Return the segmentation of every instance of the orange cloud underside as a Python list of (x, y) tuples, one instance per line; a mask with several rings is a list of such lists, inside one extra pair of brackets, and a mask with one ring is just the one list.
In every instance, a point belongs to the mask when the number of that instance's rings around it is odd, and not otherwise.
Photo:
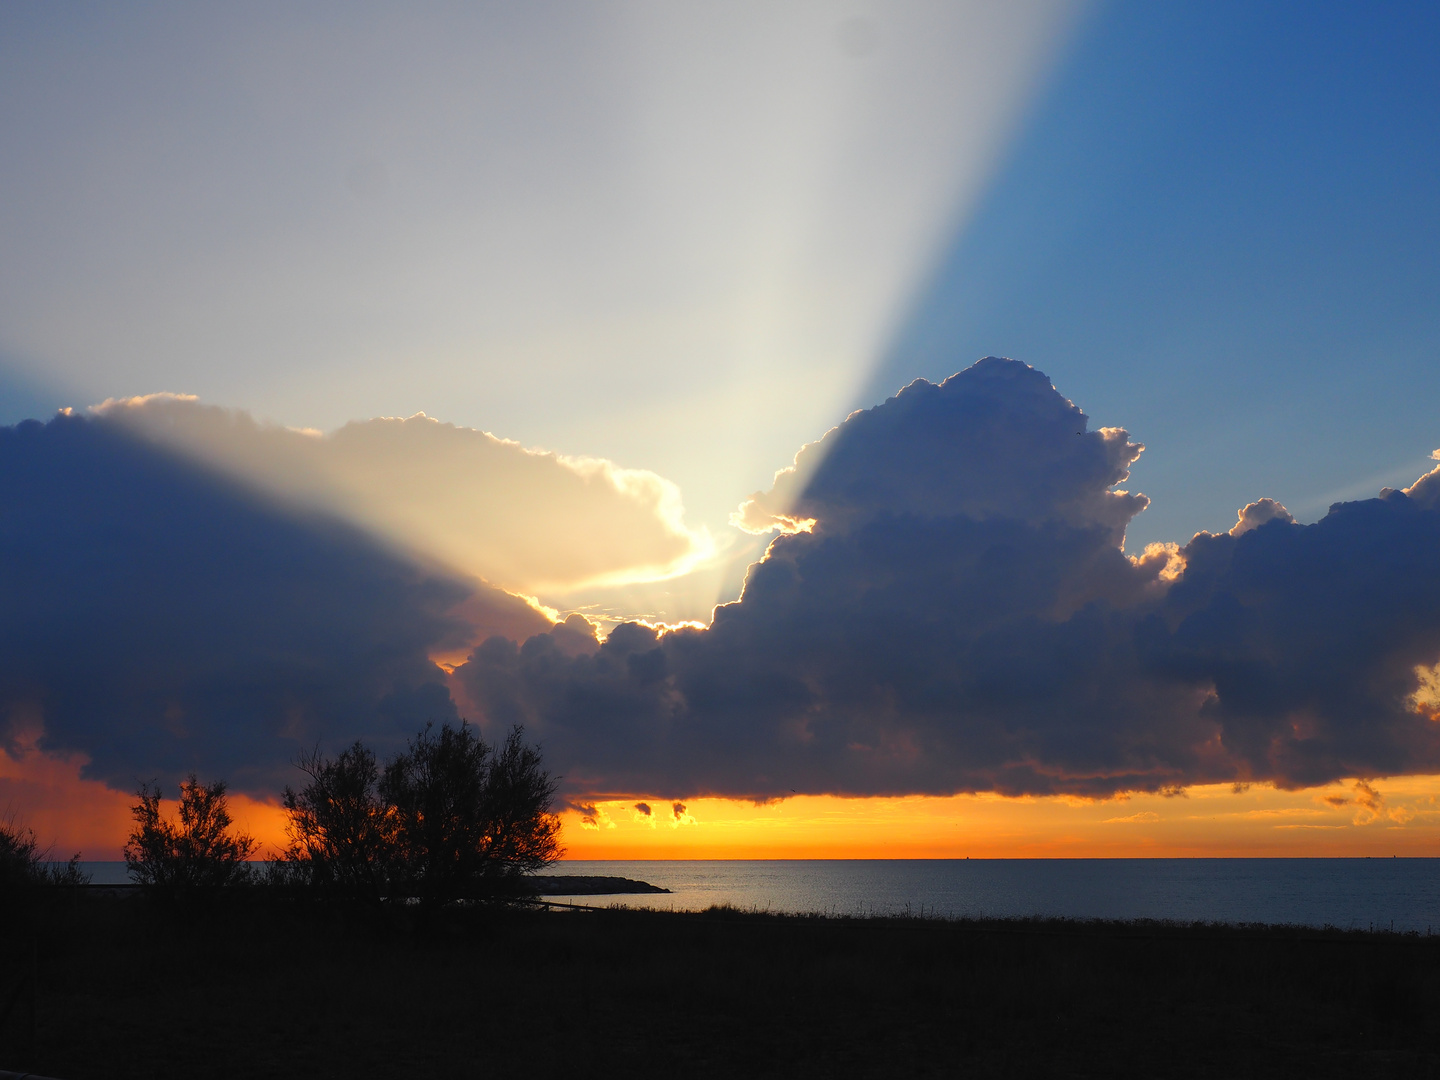
[[(803, 795), (763, 806), (725, 799), (688, 799), (679, 821), (670, 802), (649, 799), (650, 816), (637, 812), (632, 801), (599, 804), (595, 828), (571, 810), (563, 814), (563, 841), (572, 859), (1100, 857), (1440, 855), (1440, 775), (1367, 782), (1351, 781), (1290, 793), (1259, 785), (1237, 792), (1230, 785), (1197, 786), (1178, 796), (1141, 795), (1095, 802), (1061, 798), (1015, 799), (989, 795), (855, 799)], [(32, 751), (15, 758), (0, 752), (0, 810), (9, 809), (61, 858), (78, 850), (89, 860), (118, 860), (130, 823), (130, 795), (79, 777), (84, 758), (57, 759)], [(284, 815), (277, 805), (236, 794), (230, 804), (238, 824), (272, 851), (284, 843)]]

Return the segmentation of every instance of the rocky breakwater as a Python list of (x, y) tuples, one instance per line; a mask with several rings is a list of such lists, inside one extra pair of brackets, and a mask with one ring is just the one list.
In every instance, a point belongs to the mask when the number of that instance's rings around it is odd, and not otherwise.
[(589, 896), (635, 894), (667, 894), (671, 890), (641, 881), (620, 877), (564, 875), (541, 875), (523, 879), (523, 891), (535, 896)]

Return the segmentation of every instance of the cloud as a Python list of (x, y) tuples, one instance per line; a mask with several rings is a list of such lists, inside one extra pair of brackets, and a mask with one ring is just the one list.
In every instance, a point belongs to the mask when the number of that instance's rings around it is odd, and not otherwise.
[(188, 770), (229, 779), (236, 790), (267, 793), (295, 779), (289, 763), (301, 749), (365, 738), (384, 753), (426, 721), (456, 717), (443, 673), (429, 659), (436, 652), (463, 650), (483, 632), (530, 637), (550, 622), (516, 596), (403, 559), (362, 532), (319, 513), (290, 512), (103, 419), (61, 415), (45, 425), (32, 421), (0, 430), (0, 742), (12, 756), (30, 745), (55, 756), (88, 755), (83, 775), (125, 790), (152, 776), (169, 783)]
[(580, 824), (582, 829), (594, 830), (605, 829), (614, 829), (616, 826), (604, 808), (593, 803), (581, 803), (575, 807), (580, 816)]
[(1239, 511), (1237, 523), (1229, 530), (1229, 535), (1237, 537), (1270, 521), (1277, 520), (1288, 523), (1293, 523), (1295, 519), (1284, 506), (1269, 498), (1263, 498), (1247, 505)]
[[(1403, 491), (1410, 501), (1420, 508), (1431, 510), (1440, 509), (1440, 466), (1437, 466)], [(1393, 489), (1382, 489), (1380, 498), (1389, 498)], [(1432, 452), (1432, 457), (1440, 461), (1440, 449)]]
[(1385, 816), (1386, 810), (1383, 796), (1369, 784), (1363, 781), (1356, 781), (1355, 786), (1355, 802), (1361, 813), (1356, 819), (1357, 825)]
[(1301, 525), (1271, 499), (1248, 505), (1233, 530), (1126, 556), (1123, 531), (1147, 500), (1115, 489), (1142, 448), (1118, 428), (1088, 429), (1088, 419), (1038, 372), (1014, 361), (989, 358), (936, 386), (920, 380), (877, 408), (857, 413), (802, 451), (769, 491), (752, 495), (736, 517), (748, 528), (782, 530), (749, 574), (740, 601), (719, 607), (708, 630), (623, 624), (588, 652), (562, 651), (552, 635), (485, 642), (455, 674), (491, 724), (525, 723), (573, 790), (613, 796), (772, 798), (792, 792), (862, 795), (987, 791), (1096, 797), (1127, 791), (1176, 791), (1189, 784), (1270, 782), (1285, 787), (1440, 769), (1440, 727), (1415, 702), (1422, 670), (1440, 657), (1440, 469), (1405, 491), (1336, 506), (1314, 525)]
[(160, 394), (104, 402), (94, 410), (100, 417), (171, 450), (184, 453), (290, 505), (332, 512), (403, 548), (437, 560), (452, 569), (522, 593), (569, 591), (582, 586), (654, 579), (684, 572), (712, 551), (709, 535), (686, 527), (679, 489), (654, 473), (620, 468), (609, 461), (534, 451), (484, 432), (438, 421), (422, 415), (351, 422), (329, 435), (259, 423), (246, 412), (202, 404), (192, 397)]
[[(922, 381), (832, 430), (745, 506), (752, 527), (808, 521), (808, 530), (781, 532), (749, 571), (741, 600), (719, 607), (709, 628), (620, 623), (603, 641), (580, 615), (555, 625), (519, 598), (411, 557), (298, 497), (270, 498), (116, 419), (115, 410), (241, 429), (248, 417), (152, 400), (0, 430), (0, 732), (7, 753), (86, 762), (83, 775), (122, 788), (195, 769), (261, 795), (292, 779), (288, 764), (301, 749), (364, 737), (384, 753), (426, 720), (478, 715), (490, 731), (523, 722), (572, 802), (603, 828), (605, 801), (678, 827), (691, 797), (995, 793), (1104, 797), (1127, 791), (1182, 793), (1187, 784), (1264, 782), (1293, 787), (1440, 770), (1440, 467), (1404, 490), (1333, 507), (1322, 521), (1303, 526), (1271, 499), (1246, 505), (1233, 529), (1125, 555), (1123, 532), (1146, 498), (1116, 490), (1141, 448), (1120, 428), (1090, 430), (1088, 417), (1025, 364), (990, 358), (936, 386)], [(313, 435), (273, 432), (237, 436), (293, 462), (291, 444), (326, 445)], [(1408, 809), (1370, 806), (1358, 786), (1352, 801), (1369, 818), (1403, 825)], [(448, 676), (432, 660), (444, 654), (460, 663)]]
[(1374, 786), (1363, 780), (1357, 780), (1354, 785), (1356, 813), (1353, 820), (1354, 825), (1365, 825), (1381, 822), (1394, 822), (1396, 826), (1402, 827), (1414, 818), (1414, 812), (1403, 806), (1389, 807), (1384, 797)]
[(1157, 822), (1161, 819), (1158, 814), (1152, 811), (1143, 811), (1131, 815), (1104, 819), (1103, 823), (1114, 823), (1145, 824)]
[(1027, 366), (993, 357), (981, 361), (959, 377), (964, 386), (916, 381), (882, 407), (858, 412), (817, 442), (803, 447), (792, 466), (777, 473), (771, 491), (752, 494), (731, 520), (748, 531), (799, 531), (818, 518), (832, 534), (875, 519), (881, 513), (933, 521), (963, 516), (974, 519), (1003, 518), (1025, 523), (1062, 522), (1083, 528), (1104, 527), (1118, 546), (1126, 524), (1149, 503), (1146, 497), (1108, 490), (1128, 477), (1128, 469), (1144, 448), (1115, 427), (1087, 434), (1085, 414), (1054, 391), (1047, 378)]

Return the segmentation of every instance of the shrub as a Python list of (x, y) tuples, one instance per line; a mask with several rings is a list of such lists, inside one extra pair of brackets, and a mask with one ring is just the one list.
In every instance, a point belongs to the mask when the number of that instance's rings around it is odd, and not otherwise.
[(18, 825), (12, 819), (0, 822), (0, 891), (7, 893), (38, 882), (43, 874), (43, 854), (38, 851), (37, 840), (33, 830)]
[(45, 885), (74, 886), (88, 883), (91, 877), (79, 869), (80, 854), (76, 853), (64, 867), (51, 864), (47, 859), (49, 849), (39, 849), (37, 837), (32, 829), (18, 825), (12, 815), (0, 821), (0, 894), (10, 895), (32, 886)]

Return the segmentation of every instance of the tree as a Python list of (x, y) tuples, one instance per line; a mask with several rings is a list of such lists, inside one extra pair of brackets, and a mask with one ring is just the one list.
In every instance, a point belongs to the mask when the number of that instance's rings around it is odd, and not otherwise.
[(374, 753), (358, 740), (335, 760), (322, 759), (317, 750), (301, 757), (297, 765), (311, 780), (299, 791), (286, 787), (281, 802), (289, 817), (287, 828), (291, 843), (281, 862), (281, 874), (325, 892), (379, 901), (385, 893), (393, 870), (395, 839), (394, 814), (381, 798), (378, 790), (379, 772)]
[(521, 728), (515, 728), (501, 747), (493, 749), (464, 721), (458, 728), (445, 724), (436, 732), (430, 724), (410, 742), (408, 750), (388, 763), (379, 784), (380, 793), (393, 810), (397, 859), (410, 890), (427, 903), (441, 903), (464, 896), (489, 895), (503, 890), (508, 878), (538, 869), (560, 857), (559, 820), (550, 810), (557, 785), (541, 767), (539, 752), (523, 744)]
[(273, 881), (306, 885), (320, 892), (379, 901), (388, 896), (418, 897), (428, 904), (503, 893), (510, 878), (539, 869), (560, 856), (558, 818), (551, 811), (556, 785), (542, 767), (539, 751), (524, 744), (522, 729), (516, 728), (499, 747), (491, 747), (464, 721), (459, 727), (428, 725), (381, 771), (371, 750), (358, 741), (332, 761), (313, 752), (296, 763), (310, 781), (298, 791), (287, 787), (281, 802), (288, 814), (289, 849), (274, 869)]
[(137, 792), (138, 803), (131, 808), (136, 823), (123, 850), (129, 874), (140, 884), (174, 892), (241, 884), (252, 877), (246, 861), (257, 845), (249, 835), (230, 832), (233, 821), (229, 813), (224, 780), (202, 785), (193, 772), (180, 786), (178, 826), (161, 817), (162, 792), (158, 785), (143, 784)]

